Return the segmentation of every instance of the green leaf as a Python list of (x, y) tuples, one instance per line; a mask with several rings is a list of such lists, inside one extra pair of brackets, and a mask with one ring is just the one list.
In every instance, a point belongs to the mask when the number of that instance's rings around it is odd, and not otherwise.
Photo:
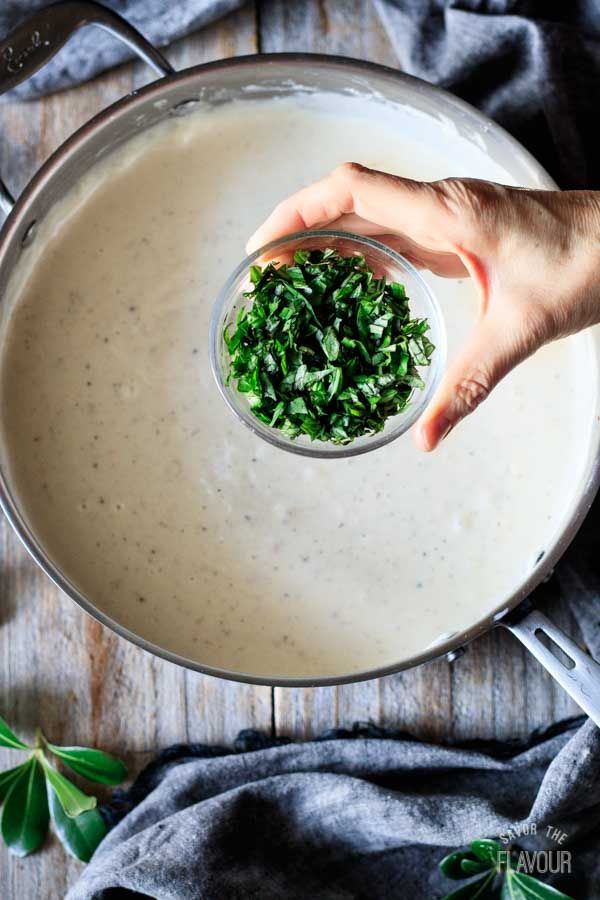
[(494, 884), (497, 874), (495, 870), (490, 870), (490, 872), (462, 886), (445, 896), (442, 900), (484, 900), (497, 896)]
[(393, 295), (396, 299), (404, 299), (406, 296), (404, 285), (396, 283), (389, 285)]
[(27, 750), (31, 748), (20, 740), (12, 731), (4, 719), (0, 716), (0, 746), (8, 747), (12, 749)]
[(328, 360), (333, 361), (337, 360), (340, 352), (340, 344), (334, 329), (331, 325), (325, 331), (323, 336), (322, 345)]
[(99, 844), (107, 833), (108, 829), (100, 813), (97, 809), (86, 811), (74, 818), (67, 817), (54, 789), (48, 782), (47, 787), (48, 802), (54, 828), (61, 842), (67, 851), (76, 858), (84, 862), (88, 862)]
[(276, 423), (279, 418), (283, 413), (285, 408), (285, 403), (281, 400), (276, 406), (273, 411), (271, 419), (269, 423), (272, 428)]
[(305, 402), (302, 397), (297, 397), (289, 403), (287, 409), (288, 413), (298, 415), (308, 415), (308, 410)]
[(483, 872), (495, 866), (491, 863), (480, 860), (477, 860), (466, 858), (461, 861), (460, 865), (462, 870), (465, 875), (464, 877), (469, 877)]
[(75, 818), (83, 812), (95, 808), (98, 802), (95, 797), (87, 795), (61, 774), (42, 756), (42, 763), (47, 780), (55, 791), (66, 815), (70, 818)]
[(4, 801), (15, 779), (18, 778), (28, 764), (28, 761), (18, 766), (1, 772), (0, 773), (0, 804)]
[(332, 371), (331, 381), (330, 382), (328, 392), (328, 400), (331, 401), (339, 392), (341, 388), (342, 382), (342, 371), (340, 367), (335, 367)]
[[(454, 851), (442, 859), (439, 865), (441, 872), (448, 878), (455, 880), (461, 880), (467, 878), (476, 873), (466, 871), (463, 867), (464, 862), (476, 862), (479, 866), (481, 863), (474, 860), (473, 855), (470, 851)], [(484, 868), (491, 867), (487, 863)]]
[(573, 900), (573, 899), (549, 885), (544, 884), (537, 879), (529, 875), (511, 869), (507, 871), (502, 893), (502, 900)]
[(502, 848), (497, 841), (490, 839), (480, 839), (473, 841), (470, 845), (471, 849), (476, 857), (480, 860), (497, 866)]
[(122, 783), (127, 777), (127, 769), (123, 762), (107, 753), (98, 749), (73, 746), (69, 747), (62, 747), (47, 743), (48, 748), (74, 771), (91, 781), (114, 786)]
[(32, 757), (23, 767), (23, 771), (13, 783), (7, 794), (2, 811), (1, 828), (3, 838), (11, 853), (20, 857), (25, 856), (39, 848), (45, 839), (48, 828), (49, 814), (43, 773), (36, 758)]

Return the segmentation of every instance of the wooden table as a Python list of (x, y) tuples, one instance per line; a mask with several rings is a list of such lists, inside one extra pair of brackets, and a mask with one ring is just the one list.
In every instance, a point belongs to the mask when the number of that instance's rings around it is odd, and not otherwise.
[[(133, 774), (160, 748), (178, 741), (230, 742), (243, 727), (301, 738), (310, 737), (329, 727), (366, 719), (429, 739), (501, 738), (521, 736), (575, 712), (576, 708), (540, 667), (508, 634), (497, 632), (477, 641), (454, 664), (443, 660), (385, 679), (335, 688), (303, 689), (274, 689), (225, 682), (189, 672), (154, 657), (106, 630), (60, 593), (35, 566), (5, 522), (0, 528), (0, 712), (20, 734), (31, 735), (37, 723), (57, 743), (97, 745), (126, 759)], [(373, 0), (304, 0), (303, 4), (283, 0), (261, 0), (170, 49), (168, 55), (178, 68), (222, 57), (258, 52), (311, 51), (342, 54), (396, 66), (397, 60)], [(86, 85), (36, 102), (0, 105), (0, 172), (16, 193), (52, 150), (93, 113), (150, 78), (148, 69), (133, 63)], [(0, 846), (0, 897), (12, 900), (53, 900), (63, 897), (81, 869), (78, 863), (65, 855), (53, 837), (42, 853), (17, 861)], [(557, 622), (574, 634), (575, 626), (563, 610), (553, 611)], [(16, 754), (0, 753), (0, 767), (14, 766)]]

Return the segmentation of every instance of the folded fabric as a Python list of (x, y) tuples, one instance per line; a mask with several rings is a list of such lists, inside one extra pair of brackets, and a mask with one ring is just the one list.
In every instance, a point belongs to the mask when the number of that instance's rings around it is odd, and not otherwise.
[(600, 188), (600, 131), (597, 127), (597, 97), (600, 86), (600, 6), (597, 0), (570, 0), (566, 2), (551, 0), (376, 0), (403, 70), (446, 88), (474, 105), (501, 124), (527, 147), (563, 188)]
[[(367, 900), (434, 900), (458, 886), (441, 875), (436, 865), (447, 852), (475, 838), (517, 831), (526, 823), (536, 826), (537, 837), (519, 840), (520, 846), (571, 853), (572, 874), (542, 877), (574, 898), (593, 898), (600, 879), (598, 828), (600, 821), (600, 731), (589, 721), (577, 731), (572, 723), (560, 733), (535, 742), (527, 749), (493, 747), (493, 752), (433, 746), (366, 728), (305, 744), (271, 744), (265, 737), (250, 731), (239, 736), (236, 753), (217, 747), (174, 747), (143, 773), (131, 792), (116, 798), (126, 805), (136, 804), (104, 841), (66, 900), (102, 900), (129, 896), (177, 900)], [(546, 833), (547, 825), (568, 835), (560, 847)]]

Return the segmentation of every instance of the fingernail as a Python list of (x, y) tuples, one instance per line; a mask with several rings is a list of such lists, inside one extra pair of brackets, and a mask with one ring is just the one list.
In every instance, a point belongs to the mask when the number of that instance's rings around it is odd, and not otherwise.
[(428, 452), (433, 450), (446, 438), (453, 428), (455, 423), (450, 421), (447, 417), (441, 416), (428, 423), (420, 428), (420, 442), (423, 448)]
[(250, 237), (247, 242), (246, 247), (248, 254), (250, 254), (262, 247), (265, 242), (263, 238), (263, 226), (261, 225)]

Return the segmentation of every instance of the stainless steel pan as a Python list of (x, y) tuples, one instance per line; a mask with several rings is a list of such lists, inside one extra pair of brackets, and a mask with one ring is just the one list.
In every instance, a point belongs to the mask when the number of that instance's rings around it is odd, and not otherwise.
[[(458, 130), (477, 135), (492, 156), (511, 159), (511, 169), (527, 184), (553, 188), (554, 183), (534, 159), (502, 129), (474, 109), (441, 90), (387, 68), (343, 58), (301, 54), (282, 54), (234, 58), (175, 72), (163, 56), (119, 16), (93, 2), (65, 2), (43, 9), (0, 44), (0, 93), (4, 93), (32, 75), (58, 51), (75, 31), (86, 25), (97, 25), (124, 41), (161, 76), (159, 80), (131, 94), (94, 117), (59, 148), (32, 179), (16, 202), (0, 178), (0, 208), (7, 217), (0, 234), (0, 327), (7, 317), (6, 285), (25, 245), (35, 240), (35, 226), (91, 165), (132, 136), (171, 115), (181, 113), (199, 102), (220, 103), (245, 95), (250, 85), (264, 96), (281, 95), (293, 80), (313, 88), (344, 93), (349, 90), (380, 94), (394, 102), (411, 103), (432, 115), (450, 119)], [(465, 644), (495, 626), (505, 627), (518, 637), (596, 723), (600, 725), (600, 665), (525, 600), (552, 569), (573, 538), (589, 510), (600, 481), (600, 426), (596, 424), (584, 480), (574, 487), (571, 507), (559, 535), (527, 579), (497, 612), (422, 653), (400, 663), (347, 678), (276, 679), (282, 686), (328, 684), (378, 677), (426, 662), (441, 655), (456, 655)], [(29, 528), (11, 491), (0, 459), (0, 502), (7, 517), (31, 555), (51, 579), (86, 611), (109, 628), (155, 654), (193, 669), (226, 678), (272, 684), (271, 680), (216, 669), (169, 652), (128, 631), (96, 608), (92, 600), (82, 595), (44, 553), (33, 531)]]

